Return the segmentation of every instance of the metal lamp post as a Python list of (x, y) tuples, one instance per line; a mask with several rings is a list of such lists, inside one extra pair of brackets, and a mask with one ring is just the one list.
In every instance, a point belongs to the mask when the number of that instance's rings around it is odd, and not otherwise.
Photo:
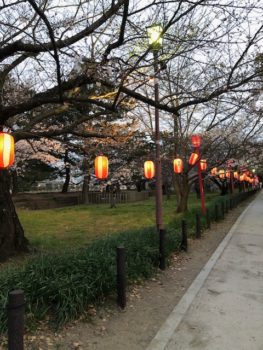
[(202, 212), (204, 215), (206, 212), (205, 202), (204, 197), (204, 192), (202, 176), (201, 165), (200, 153), (201, 137), (200, 135), (192, 135), (192, 144), (195, 149), (195, 150), (198, 155), (198, 161), (197, 165), (198, 169), (198, 176), (200, 195)]
[[(160, 132), (159, 111), (158, 107), (155, 107), (155, 157), (156, 185), (156, 222), (157, 232), (161, 233), (160, 230), (163, 230), (163, 224), (162, 201), (162, 182), (161, 161), (160, 138)], [(159, 88), (158, 77), (159, 73), (158, 60), (158, 52), (162, 47), (163, 38), (162, 37), (162, 33), (163, 29), (161, 25), (155, 24), (147, 28), (147, 33), (150, 47), (153, 53), (154, 63), (154, 85), (155, 103), (159, 102)]]

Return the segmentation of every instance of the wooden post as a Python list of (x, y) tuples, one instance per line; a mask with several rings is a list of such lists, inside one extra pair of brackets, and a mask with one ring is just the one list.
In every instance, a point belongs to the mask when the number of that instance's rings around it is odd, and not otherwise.
[(166, 231), (163, 229), (162, 228), (159, 232), (159, 267), (161, 270), (165, 270), (165, 237)]
[(201, 238), (201, 225), (200, 214), (197, 213), (196, 216), (196, 237), (197, 239)]
[(117, 247), (116, 253), (117, 251), (117, 303), (123, 310), (126, 306), (126, 283), (125, 254), (125, 248), (123, 246)]
[(187, 231), (187, 223), (185, 219), (183, 219), (182, 222), (182, 237), (180, 249), (186, 251), (187, 253), (188, 248)]
[(23, 290), (14, 290), (9, 293), (7, 310), (8, 322), (8, 350), (24, 350), (24, 343), (23, 339), (24, 335), (24, 311), (25, 305), (24, 294)]

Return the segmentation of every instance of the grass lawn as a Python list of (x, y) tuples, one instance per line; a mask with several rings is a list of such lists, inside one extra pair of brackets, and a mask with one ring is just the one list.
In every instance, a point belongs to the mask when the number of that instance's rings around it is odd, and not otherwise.
[[(87, 206), (83, 205), (56, 209), (30, 211), (28, 210), (18, 210), (18, 214), (24, 227), (26, 236), (34, 247), (43, 251), (60, 250), (66, 248), (74, 248), (82, 246), (93, 239), (101, 236), (124, 231), (130, 229), (155, 225), (155, 202), (153, 197), (149, 200), (126, 204), (118, 204), (116, 208), (109, 208), (109, 204)], [(176, 217), (180, 218), (180, 214), (176, 214), (176, 199), (173, 195), (169, 201), (164, 197), (163, 209), (164, 221), (166, 224)], [(189, 209), (201, 207), (199, 202), (194, 194), (191, 194), (189, 200)], [(216, 195), (214, 194), (208, 194), (205, 199), (208, 201)]]

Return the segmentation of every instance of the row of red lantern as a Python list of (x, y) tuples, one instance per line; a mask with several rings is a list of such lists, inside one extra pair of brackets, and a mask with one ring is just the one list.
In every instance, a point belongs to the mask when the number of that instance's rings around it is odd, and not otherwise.
[[(108, 158), (102, 155), (99, 156), (95, 158), (95, 174), (97, 178), (102, 179), (106, 179), (108, 176)], [(154, 162), (149, 160), (144, 163), (144, 174), (147, 179), (152, 179), (155, 175), (155, 167)], [(178, 174), (182, 173), (183, 169), (183, 163), (182, 159), (178, 158), (177, 158), (173, 160), (174, 172)], [(206, 171), (207, 165), (206, 160), (200, 160), (200, 166), (202, 171)]]
[[(14, 162), (14, 138), (9, 134), (4, 132), (0, 132), (0, 169), (6, 169), (12, 166)], [(102, 155), (99, 156), (95, 158), (95, 174), (98, 179), (106, 179), (108, 176), (108, 158)]]
[[(4, 132), (0, 132), (0, 169), (5, 169), (11, 166), (14, 162), (14, 138), (9, 134)], [(95, 158), (95, 174), (98, 179), (106, 179), (108, 176), (108, 158), (102, 155)], [(152, 179), (155, 175), (155, 167), (153, 161), (146, 161), (144, 164), (144, 174), (147, 179)], [(218, 176), (222, 179), (229, 178), (231, 177), (231, 170), (217, 170), (217, 168), (213, 168), (211, 171), (212, 176)], [(250, 172), (248, 171), (240, 175), (236, 170), (233, 174), (234, 178), (235, 178), (241, 181), (246, 181), (252, 183), (254, 180), (250, 176)], [(176, 158), (173, 162), (174, 172), (178, 174), (182, 173), (183, 169), (183, 162), (181, 158)], [(189, 164), (194, 166), (198, 161), (199, 155), (195, 152), (190, 155)], [(200, 136), (198, 139), (198, 135), (193, 135), (192, 142), (195, 147), (200, 147)], [(207, 167), (206, 160), (202, 159), (200, 161), (200, 170), (205, 171)]]
[[(211, 175), (213, 176), (217, 176), (222, 180), (227, 178), (230, 179), (231, 177), (231, 171), (229, 170), (222, 170), (224, 169), (218, 170), (216, 167), (211, 169)], [(238, 180), (241, 181), (246, 181), (251, 183), (255, 180), (249, 176), (250, 174), (250, 172), (248, 171), (244, 173), (240, 174), (236, 171), (233, 172), (233, 177)]]
[[(11, 167), (14, 161), (14, 140), (13, 136), (8, 133), (4, 132), (0, 132), (0, 168), (6, 168)], [(200, 147), (201, 139), (200, 135), (192, 135), (192, 143), (195, 148), (196, 148)], [(189, 164), (194, 166), (197, 162), (199, 157), (197, 153), (192, 153), (189, 160)], [(174, 160), (174, 162), (178, 163), (175, 167), (175, 172), (177, 173), (181, 173), (182, 171), (182, 160), (178, 159)], [(106, 158), (100, 158), (96, 161), (100, 162), (106, 162)], [(106, 176), (103, 174), (99, 174), (99, 179), (102, 175), (103, 179)], [(101, 164), (102, 167), (102, 163)]]
[[(146, 161), (144, 164), (144, 174), (147, 179), (152, 179), (155, 175), (155, 166), (153, 161)], [(183, 171), (183, 163), (182, 159), (178, 158), (175, 158), (173, 162), (173, 168), (175, 173), (177, 174), (181, 174)], [(207, 167), (207, 165), (206, 160), (202, 159), (201, 161), (200, 159), (200, 165), (201, 171), (206, 171)], [(195, 165), (198, 160), (198, 158), (195, 160), (193, 164), (190, 162), (191, 158), (190, 156), (189, 163), (191, 165)]]

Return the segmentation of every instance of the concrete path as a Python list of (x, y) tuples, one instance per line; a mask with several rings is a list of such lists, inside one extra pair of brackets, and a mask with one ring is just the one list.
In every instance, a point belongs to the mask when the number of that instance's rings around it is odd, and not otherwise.
[(263, 350), (263, 192), (261, 192), (242, 214), (179, 303), (172, 312), (146, 350), (186, 350), (190, 349), (201, 350)]

